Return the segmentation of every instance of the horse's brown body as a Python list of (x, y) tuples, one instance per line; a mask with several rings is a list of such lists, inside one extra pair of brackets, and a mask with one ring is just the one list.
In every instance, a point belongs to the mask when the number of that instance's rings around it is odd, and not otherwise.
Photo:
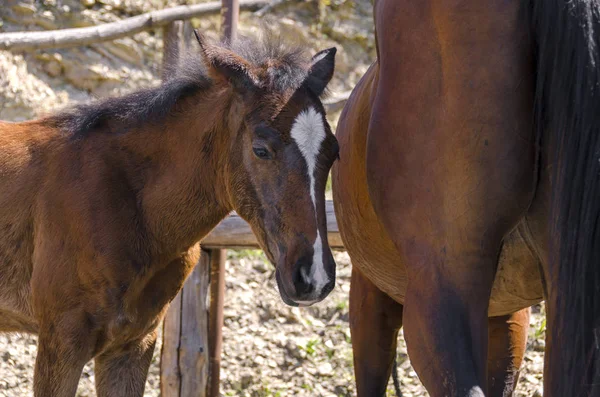
[[(327, 173), (337, 154), (337, 143), (327, 126), (318, 97), (332, 76), (334, 51), (321, 52), (312, 64), (300, 59), (299, 52), (285, 54), (275, 47), (260, 60), (260, 48), (253, 53), (259, 64), (252, 64), (228, 49), (201, 43), (208, 73), (174, 80), (158, 88), (27, 123), (0, 123), (0, 332), (23, 331), (40, 334), (34, 386), (35, 396), (74, 397), (83, 365), (94, 357), (98, 396), (141, 396), (156, 337), (156, 327), (200, 256), (198, 242), (234, 208), (250, 223), (271, 260), (277, 263), (282, 297), (291, 303), (311, 304), (327, 295), (333, 284), (334, 264), (327, 244), (324, 211), (324, 189)], [(281, 76), (284, 82), (263, 80), (252, 73)], [(303, 128), (293, 136), (294, 122), (303, 117)], [(311, 174), (306, 172), (309, 160), (319, 168)], [(310, 149), (298, 148), (296, 137)], [(206, 73), (195, 64), (195, 73)], [(306, 157), (313, 144), (312, 158)], [(267, 58), (279, 54), (281, 59)], [(318, 280), (312, 275), (321, 272)]]
[[(185, 164), (185, 159), (194, 160), (185, 151), (201, 151), (206, 142), (191, 138), (202, 129), (182, 128), (191, 137), (177, 136), (167, 145), (157, 135), (165, 133), (159, 129), (146, 129), (143, 134), (99, 135), (83, 141), (73, 140), (59, 129), (48, 127), (42, 121), (19, 124), (0, 123), (0, 184), (1, 198), (0, 223), (3, 234), (0, 244), (0, 331), (24, 331), (40, 333), (40, 352), (36, 369), (36, 384), (47, 370), (50, 376), (80, 378), (77, 368), (100, 353), (110, 357), (121, 354), (138, 354), (137, 360), (149, 363), (155, 340), (154, 332), (167, 307), (197, 262), (199, 249), (196, 243), (229, 212), (219, 204), (221, 190), (213, 174), (193, 175), (195, 163)], [(42, 389), (46, 395), (70, 395), (71, 390), (53, 389), (47, 382)], [(123, 388), (123, 395), (138, 395), (144, 382), (135, 381), (131, 389)], [(99, 382), (117, 382), (114, 373), (105, 374), (99, 364)], [(145, 365), (131, 360), (130, 365), (145, 379)], [(198, 115), (203, 124), (218, 123), (208, 112)], [(144, 197), (138, 203), (131, 190), (144, 187)], [(63, 361), (61, 369), (44, 360)], [(152, 182), (144, 179), (152, 175)]]
[[(37, 190), (43, 179), (43, 168), (34, 162), (31, 166), (23, 167), (23, 164), (30, 164), (36, 148), (47, 145), (51, 129), (41, 127), (32, 129), (25, 125), (0, 122), (0, 163), (4, 171), (0, 176), (0, 183), (2, 193), (0, 201), (0, 216), (4, 238), (0, 242), (0, 265), (7, 276), (0, 278), (0, 331), (14, 331), (27, 330), (31, 332), (37, 331), (37, 324), (33, 317), (30, 282), (33, 270), (33, 209)], [(22, 137), (28, 137), (27, 142)], [(15, 197), (22, 198), (17, 201)]]
[[(374, 210), (369, 196), (366, 171), (366, 155), (367, 133), (370, 119), (372, 95), (376, 95), (372, 88), (372, 82), (377, 79), (378, 66), (374, 63), (353, 92), (339, 125), (336, 136), (343, 150), (343, 161), (334, 167), (334, 184), (336, 213), (339, 218), (338, 222), (345, 244), (355, 266), (382, 291), (399, 303), (404, 303), (408, 280), (406, 266), (392, 240), (389, 236)], [(508, 234), (503, 242), (489, 304), (488, 316), (500, 316), (510, 314), (538, 303), (542, 300), (543, 290), (539, 271), (541, 266), (537, 255), (525, 236), (531, 235), (524, 219)]]
[[(228, 213), (216, 205), (220, 199), (216, 197), (200, 205), (191, 200), (182, 200), (180, 189), (185, 185), (187, 197), (199, 197), (218, 183), (207, 175), (200, 180), (192, 174), (193, 164), (181, 164), (183, 159), (193, 159), (183, 153), (191, 141), (181, 137), (168, 146), (156, 135), (164, 133), (158, 129), (146, 129), (143, 134), (98, 136), (84, 141), (71, 140), (69, 135), (40, 121), (18, 124), (0, 123), (0, 150), (2, 161), (2, 207), (0, 218), (4, 237), (0, 242), (0, 269), (2, 288), (0, 308), (10, 314), (0, 319), (0, 331), (24, 330), (39, 332), (39, 320), (56, 312), (80, 311), (93, 328), (104, 328), (94, 349), (102, 350), (116, 337), (121, 342), (146, 335), (148, 330), (156, 327), (157, 316), (174, 295), (197, 260), (198, 248), (189, 249)], [(180, 164), (181, 169), (167, 169), (149, 187), (144, 175), (157, 175), (143, 159), (154, 159), (154, 166), (170, 162)], [(136, 182), (145, 187), (142, 203), (146, 218), (140, 220), (140, 209), (131, 194)], [(167, 216), (153, 219), (152, 215), (175, 204), (180, 210), (180, 214), (164, 211)], [(169, 181), (182, 180), (182, 186), (169, 186)], [(23, 325), (12, 330), (11, 323), (23, 320)], [(204, 123), (210, 117), (208, 113), (201, 116)], [(165, 235), (155, 238), (159, 233), (158, 225)], [(176, 161), (170, 160), (179, 154), (181, 158)]]
[(521, 1), (463, 1), (459, 2), (378, 0), (374, 3), (378, 58), (355, 89), (340, 119), (336, 135), (341, 147), (341, 161), (333, 169), (334, 200), (340, 231), (354, 265), (350, 309), (358, 397), (384, 395), (391, 368), (398, 329), (403, 325), (411, 362), (432, 396), (480, 396), (488, 390), (491, 396), (507, 396), (513, 391), (526, 344), (530, 306), (541, 301), (544, 294), (540, 269), (547, 264), (548, 174), (538, 151), (533, 127), (533, 67), (526, 11)]

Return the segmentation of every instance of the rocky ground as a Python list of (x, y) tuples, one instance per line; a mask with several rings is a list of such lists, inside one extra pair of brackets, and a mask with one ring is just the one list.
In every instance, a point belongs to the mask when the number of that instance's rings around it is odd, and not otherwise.
[[(277, 397), (355, 396), (351, 343), (348, 320), (348, 297), (351, 267), (346, 253), (336, 253), (338, 268), (337, 286), (326, 300), (310, 308), (292, 308), (284, 305), (278, 294), (272, 266), (259, 251), (230, 251), (227, 266), (224, 339), (221, 376), (221, 394), (225, 396), (264, 397), (270, 396)], [(24, 335), (1, 335), (0, 340), (0, 397), (23, 397), (32, 395), (32, 377), (36, 351), (36, 337)], [(540, 306), (534, 308), (530, 329), (528, 348), (516, 397), (536, 397), (541, 395), (544, 338)], [(407, 356), (404, 341), (400, 335), (397, 358), (402, 391), (405, 397), (427, 396)], [(157, 346), (146, 387), (145, 397), (159, 397), (159, 368), (160, 346)], [(79, 387), (78, 396), (95, 396), (93, 389), (94, 377), (93, 364), (85, 368)], [(395, 395), (390, 383), (388, 396)]]
[[(350, 264), (346, 254), (336, 253), (338, 264), (338, 286), (325, 301), (308, 309), (289, 308), (282, 303), (277, 292), (271, 265), (256, 251), (231, 252), (227, 266), (227, 284), (221, 393), (225, 396), (355, 396), (348, 317), (348, 300)], [(163, 33), (157, 30), (106, 43), (71, 49), (37, 51), (23, 54), (0, 51), (0, 119), (17, 121), (30, 119), (69, 104), (122, 93), (159, 83)], [(270, 26), (285, 37), (305, 45), (313, 52), (331, 46), (338, 46), (336, 74), (331, 86), (334, 95), (351, 90), (374, 58), (371, 6), (370, 0), (335, 0), (301, 1), (290, 1), (262, 16), (247, 12), (242, 13), (240, 29), (243, 34), (253, 35), (263, 26)], [(0, 0), (0, 31), (38, 30), (86, 26), (113, 21), (170, 5), (185, 3), (177, 0)], [(0, 334), (0, 397), (32, 396), (33, 369), (37, 347), (35, 336)], [(543, 360), (542, 316), (538, 306), (532, 320), (530, 341), (517, 396), (539, 395)], [(399, 370), (404, 396), (427, 396), (407, 358), (405, 346), (400, 337), (398, 356)], [(145, 396), (159, 396), (159, 345), (155, 352)], [(94, 379), (93, 364), (84, 369), (77, 396), (94, 396), (93, 387)], [(216, 16), (192, 21), (214, 39), (218, 36), (219, 21)], [(338, 113), (332, 113), (329, 119), (334, 126)], [(190, 0), (184, 4), (196, 3), (202, 0)]]

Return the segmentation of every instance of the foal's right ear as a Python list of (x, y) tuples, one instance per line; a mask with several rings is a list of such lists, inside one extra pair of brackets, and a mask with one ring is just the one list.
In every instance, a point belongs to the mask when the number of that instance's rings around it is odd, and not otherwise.
[(251, 65), (244, 58), (225, 48), (211, 44), (207, 41), (205, 36), (195, 29), (194, 33), (200, 46), (204, 61), (208, 70), (210, 77), (214, 79), (227, 81), (236, 89), (241, 92), (245, 93), (260, 86), (260, 82), (257, 76), (253, 73)]

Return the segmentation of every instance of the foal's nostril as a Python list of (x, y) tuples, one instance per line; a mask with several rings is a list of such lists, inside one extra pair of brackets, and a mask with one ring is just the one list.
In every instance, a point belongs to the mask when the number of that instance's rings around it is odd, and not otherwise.
[(310, 280), (311, 263), (302, 261), (296, 264), (296, 266), (293, 277), (293, 281), (296, 291), (297, 296), (301, 297), (309, 295), (314, 292), (315, 288), (313, 284)]

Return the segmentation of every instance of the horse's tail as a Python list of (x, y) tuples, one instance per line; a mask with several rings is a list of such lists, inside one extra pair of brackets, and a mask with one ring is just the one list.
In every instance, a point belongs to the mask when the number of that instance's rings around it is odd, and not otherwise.
[(542, 146), (547, 149), (552, 169), (552, 199), (550, 256), (546, 284), (548, 288), (548, 327), (549, 349), (547, 353), (545, 379), (546, 389), (552, 396), (569, 397), (600, 395), (600, 146), (600, 0), (533, 0), (532, 9), (533, 38), (535, 42), (536, 82), (536, 122)]

